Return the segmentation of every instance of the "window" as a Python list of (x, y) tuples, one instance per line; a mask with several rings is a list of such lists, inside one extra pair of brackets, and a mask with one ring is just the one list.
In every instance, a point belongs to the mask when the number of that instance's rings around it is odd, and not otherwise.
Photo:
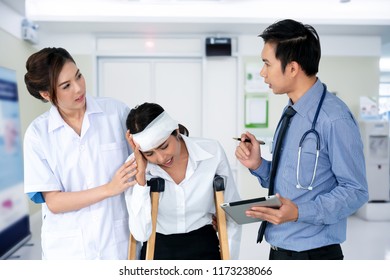
[(390, 117), (390, 82), (381, 82), (379, 86), (379, 96), (378, 100), (379, 112), (380, 115), (384, 114), (388, 116), (386, 117)]

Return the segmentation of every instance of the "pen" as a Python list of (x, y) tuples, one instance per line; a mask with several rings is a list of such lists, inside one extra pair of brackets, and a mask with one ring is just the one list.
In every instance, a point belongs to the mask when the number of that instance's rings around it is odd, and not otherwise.
[[(256, 140), (260, 145), (264, 145), (266, 143), (264, 141), (256, 139)], [(241, 138), (233, 138), (234, 140), (241, 141)], [(244, 143), (245, 142), (250, 142), (250, 140), (249, 139), (245, 139)]]

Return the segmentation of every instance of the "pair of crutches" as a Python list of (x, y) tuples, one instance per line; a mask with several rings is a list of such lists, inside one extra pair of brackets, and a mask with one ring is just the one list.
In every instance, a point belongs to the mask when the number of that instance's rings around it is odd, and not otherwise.
[[(213, 183), (214, 193), (214, 198), (216, 210), (217, 224), (219, 241), (221, 258), (222, 260), (226, 260), (230, 259), (230, 255), (229, 251), (227, 230), (226, 219), (225, 213), (220, 206), (224, 201), (225, 181), (223, 177), (219, 175), (215, 175)], [(160, 192), (163, 192), (165, 188), (165, 183), (164, 179), (160, 178), (152, 178), (146, 183), (150, 186), (151, 198), (152, 232), (150, 237), (147, 243), (146, 254), (146, 260), (153, 260), (154, 256), (155, 243), (156, 239), (156, 229), (158, 209), (159, 197)], [(130, 235), (129, 243), (128, 260), (135, 260), (137, 253), (137, 242), (133, 236), (134, 235)]]

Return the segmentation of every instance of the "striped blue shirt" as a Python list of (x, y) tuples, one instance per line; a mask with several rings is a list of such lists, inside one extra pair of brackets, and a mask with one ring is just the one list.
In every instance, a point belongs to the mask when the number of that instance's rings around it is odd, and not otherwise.
[[(275, 180), (275, 192), (291, 200), (298, 206), (299, 216), (297, 222), (289, 222), (279, 225), (268, 224), (265, 234), (265, 239), (272, 245), (286, 249), (300, 251), (316, 248), (332, 244), (339, 244), (346, 240), (346, 232), (347, 218), (361, 207), (368, 199), (368, 189), (366, 177), (365, 161), (363, 153), (363, 146), (358, 125), (352, 114), (344, 102), (331, 93), (327, 92), (315, 126), (320, 138), (320, 150), (316, 175), (313, 185), (313, 190), (300, 189), (296, 187), (297, 181), (298, 147), (303, 134), (312, 127), (312, 123), (324, 88), (319, 79), (294, 105), (290, 103), (297, 112), (291, 120), (289, 128), (286, 133), (280, 156), (280, 160)], [(316, 144), (316, 139), (314, 134), (310, 133), (303, 142), (301, 155), (299, 181), (302, 186), (309, 186), (315, 166)], [(268, 188), (271, 162), (263, 159), (262, 164), (257, 170), (251, 170), (251, 173), (257, 177), (263, 187)], [(276, 131), (275, 140), (278, 132)]]

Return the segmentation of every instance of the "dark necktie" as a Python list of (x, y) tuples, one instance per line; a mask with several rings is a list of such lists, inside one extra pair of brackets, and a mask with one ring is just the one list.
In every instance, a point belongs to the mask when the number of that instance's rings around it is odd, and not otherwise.
[[(295, 115), (296, 111), (290, 106), (289, 106), (284, 113), (281, 120), (281, 124), (277, 138), (275, 143), (275, 147), (273, 153), (269, 184), (268, 195), (274, 195), (274, 181), (276, 174), (278, 166), (280, 155), (281, 148), (285, 134), (287, 130), (291, 118)], [(257, 243), (261, 243), (263, 238), (267, 222), (263, 220), (260, 227), (258, 232)]]

